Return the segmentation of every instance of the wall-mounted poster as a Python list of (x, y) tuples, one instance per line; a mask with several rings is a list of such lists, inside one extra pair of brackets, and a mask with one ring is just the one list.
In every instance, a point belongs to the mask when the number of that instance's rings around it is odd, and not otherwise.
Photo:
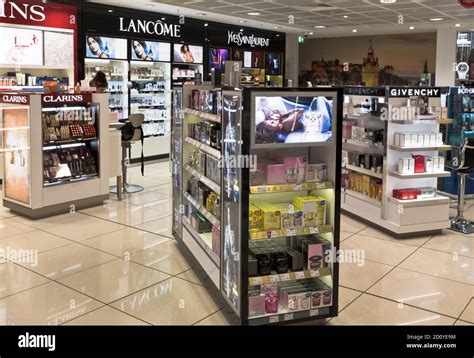
[(90, 58), (111, 59), (127, 59), (127, 40), (125, 39), (105, 37), (101, 36), (93, 35), (86, 35), (86, 57)]
[(173, 62), (178, 63), (190, 63), (203, 64), (203, 46), (199, 46), (189, 45), (185, 43), (183, 44), (174, 44)]
[(63, 68), (74, 68), (74, 35), (70, 33), (66, 33), (45, 31), (44, 33), (45, 59), (45, 66), (58, 69)]
[(219, 70), (224, 69), (226, 61), (230, 59), (230, 53), (229, 49), (223, 48), (210, 48), (209, 56), (210, 68), (215, 68), (213, 69)]
[(246, 68), (264, 68), (263, 56), (263, 52), (244, 51), (236, 49), (234, 49), (233, 54), (233, 60), (236, 61), (242, 61), (243, 63), (243, 67)]
[(157, 61), (170, 62), (170, 55), (171, 45), (168, 43), (147, 41), (135, 39), (131, 41), (131, 59), (141, 61)]
[(7, 65), (32, 65), (39, 66), (43, 65), (43, 32), (41, 31), (10, 27), (0, 27), (0, 37), (1, 41), (0, 52), (0, 64)]
[(281, 54), (277, 53), (266, 53), (266, 71), (268, 75), (282, 75), (282, 71)]

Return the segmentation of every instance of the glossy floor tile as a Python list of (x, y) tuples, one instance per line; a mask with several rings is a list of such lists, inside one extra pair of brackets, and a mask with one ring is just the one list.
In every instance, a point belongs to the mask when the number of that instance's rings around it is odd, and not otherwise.
[(355, 234), (353, 233), (352, 233), (344, 231), (341, 230), (340, 233), (340, 240), (341, 242), (345, 240), (351, 236)]
[(87, 269), (115, 259), (117, 258), (111, 255), (83, 245), (71, 243), (72, 244), (38, 254), (36, 262), (20, 262), (21, 265), (35, 272), (55, 280)]
[(367, 292), (372, 294), (421, 308), (457, 318), (470, 301), (474, 294), (474, 286), (459, 283), (449, 280), (410, 271), (398, 268), (396, 268), (386, 276)]
[(133, 194), (125, 194), (123, 200), (131, 204), (138, 205), (142, 205), (150, 202), (169, 199), (168, 193), (164, 193), (156, 191), (151, 191), (147, 189), (146, 191), (141, 192)]
[(367, 227), (366, 223), (362, 223), (350, 216), (349, 216), (342, 214), (341, 217), (341, 231), (349, 232), (350, 233), (357, 233)]
[(460, 317), (460, 319), (470, 323), (474, 324), (474, 298), (473, 298), (463, 313)]
[(330, 321), (330, 325), (454, 325), (455, 319), (438, 314), (415, 308), (410, 307), (406, 305), (399, 305), (398, 303), (364, 294), (345, 309), (335, 318)]
[(140, 320), (109, 306), (105, 306), (83, 315), (77, 318), (67, 322), (63, 325), (82, 326), (94, 326), (98, 325), (103, 326), (125, 326), (150, 325)]
[(34, 228), (28, 225), (26, 225), (15, 220), (15, 218), (12, 218), (8, 219), (0, 219), (0, 239), (4, 239), (17, 235), (36, 230)]
[(340, 263), (340, 285), (361, 291), (365, 291), (390, 271), (393, 267), (391, 266), (375, 262), (365, 260), (365, 262), (361, 265), (354, 263)]
[(376, 238), (390, 241), (419, 247), (426, 243), (433, 235), (423, 235), (414, 237), (406, 238), (401, 238), (395, 237), (386, 232), (373, 227), (368, 227), (358, 233), (362, 235)]
[(364, 254), (365, 259), (393, 266), (397, 265), (405, 259), (416, 250), (416, 247), (408, 245), (378, 239), (357, 234), (355, 234), (343, 242), (342, 241), (341, 248), (343, 250), (349, 250), (348, 255), (352, 250), (356, 256), (358, 251)]
[(0, 317), (0, 325), (58, 325), (73, 319), (90, 311), (100, 307), (102, 304), (95, 300), (63, 286), (55, 282), (51, 282), (5, 298), (0, 299), (0, 311), (4, 313)]
[(139, 318), (154, 325), (190, 325), (203, 319), (218, 311), (220, 308), (209, 294), (206, 288), (177, 278), (173, 278), (168, 280), (161, 282), (156, 285), (134, 294), (126, 297), (112, 304), (112, 306), (131, 315)]
[(104, 303), (108, 303), (112, 302), (164, 280), (170, 277), (170, 276), (161, 272), (154, 270), (124, 259), (116, 259), (116, 260), (82, 271), (59, 280), (62, 284), (94, 298)]
[(90, 239), (82, 241), (82, 244), (119, 257), (128, 257), (144, 250), (149, 249), (169, 241), (170, 239), (157, 235), (133, 228), (127, 228)]
[(2, 240), (0, 238), (0, 248), (7, 249), (31, 251), (29, 252), (36, 254), (53, 249), (68, 245), (69, 245), (73, 242), (71, 241), (41, 230), (35, 230), (29, 232), (13, 236)]
[(197, 268), (195, 269), (190, 269), (176, 276), (177, 277), (190, 282), (201, 285), (205, 287), (211, 287), (209, 286), (213, 284), (212, 283), (209, 277), (205, 271)]
[(236, 315), (232, 313), (227, 312), (223, 309), (222, 309), (217, 312), (216, 312), (200, 321), (195, 324), (197, 326), (221, 326), (236, 325), (238, 321)]
[(460, 234), (456, 234), (450, 231), (446, 230), (443, 234), (433, 236), (423, 247), (428, 248), (435, 250), (441, 251), (452, 254), (457, 253), (457, 254), (474, 258), (474, 238), (472, 237)]
[(177, 242), (171, 241), (139, 252), (131, 256), (130, 260), (139, 263), (148, 267), (151, 267), (166, 273), (173, 275), (177, 275), (185, 271), (189, 270), (191, 266), (187, 259), (183, 255)]
[(21, 266), (11, 262), (0, 264), (0, 299), (10, 295), (50, 282), (48, 279), (22, 267)]
[(344, 287), (339, 287), (339, 312), (341, 311), (354, 301), (361, 295), (362, 295), (362, 292), (361, 292)]
[(160, 218), (139, 224), (135, 226), (138, 229), (142, 230), (167, 237), (173, 238), (172, 231), (172, 216), (165, 216), (167, 217)]
[(454, 256), (451, 254), (422, 248), (418, 250), (399, 266), (399, 267), (439, 277), (448, 279), (467, 284), (474, 285), (474, 258), (471, 258), (463, 256)]
[(112, 221), (119, 224), (130, 226), (134, 226), (164, 217), (168, 215), (167, 213), (160, 210), (156, 210), (147, 208), (143, 208), (139, 206), (131, 206), (131, 207), (123, 209), (118, 210), (113, 212), (100, 214), (96, 214), (96, 216), (106, 220)]

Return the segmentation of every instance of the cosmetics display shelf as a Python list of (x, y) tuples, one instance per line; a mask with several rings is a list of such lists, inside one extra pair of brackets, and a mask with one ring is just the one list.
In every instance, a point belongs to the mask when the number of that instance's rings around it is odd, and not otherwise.
[(274, 283), (279, 282), (284, 282), (318, 277), (331, 276), (332, 274), (331, 269), (327, 267), (324, 267), (316, 270), (302, 271), (290, 272), (279, 274), (274, 274), (262, 276), (253, 277), (249, 277), (249, 286), (253, 286), (257, 285)]
[(330, 233), (333, 231), (333, 227), (330, 225), (319, 225), (321, 226), (307, 227), (276, 230), (250, 231), (249, 236), (250, 240), (263, 240), (279, 238), (318, 234)]
[(203, 112), (188, 108), (184, 108), (184, 113), (190, 114), (190, 115), (202, 118), (206, 120), (211, 121), (218, 123), (221, 123), (221, 116), (217, 114), (213, 114), (205, 112)]
[(377, 173), (372, 171), (368, 169), (363, 168), (348, 164), (345, 165), (341, 167), (344, 169), (345, 169), (353, 171), (370, 176), (376, 178), (383, 179), (383, 173)]
[(435, 195), (435, 196), (430, 198), (414, 199), (402, 200), (392, 197), (388, 200), (393, 203), (397, 205), (401, 205), (405, 207), (414, 207), (429, 206), (435, 204), (449, 204), (450, 199), (447, 197), (439, 195)]
[(453, 147), (449, 145), (441, 145), (430, 147), (403, 147), (395, 145), (389, 145), (389, 149), (401, 152), (407, 152), (434, 151), (450, 151)]
[(383, 122), (383, 121), (379, 116), (368, 114), (355, 115), (349, 114), (345, 114), (344, 117), (344, 119), (357, 120), (367, 120), (379, 122)]
[(407, 174), (403, 174), (393, 170), (391, 170), (390, 172), (389, 170), (389, 175), (400, 179), (419, 179), (434, 178), (449, 177), (451, 176), (451, 172), (447, 172), (431, 173), (421, 173)]
[(212, 214), (207, 210), (202, 205), (198, 203), (196, 199), (192, 197), (189, 193), (184, 193), (184, 198), (190, 202), (197, 210), (203, 214), (206, 219), (212, 224), (217, 227), (220, 227), (220, 221)]
[(166, 106), (162, 105), (139, 105), (137, 106), (136, 104), (132, 103), (132, 108), (134, 107), (138, 107), (138, 109), (151, 109), (166, 110), (167, 108)]
[(362, 200), (380, 208), (381, 208), (382, 204), (381, 201), (379, 201), (376, 199), (370, 197), (362, 193), (360, 193), (356, 191), (348, 189), (343, 189), (343, 193), (354, 197)]
[(4, 92), (2, 91), (9, 92), (43, 92), (44, 88), (43, 86), (0, 86), (0, 92)]
[(268, 325), (281, 323), (285, 322), (289, 323), (296, 320), (317, 319), (330, 318), (332, 315), (331, 311), (331, 307), (321, 307), (307, 310), (295, 311), (282, 310), (282, 312), (277, 314), (269, 315), (256, 316), (249, 319), (249, 325)]
[(184, 168), (186, 168), (187, 172), (193, 176), (216, 193), (219, 194), (221, 190), (221, 187), (210, 179), (208, 178), (204, 175), (198, 172), (188, 165)]
[(354, 145), (359, 147), (368, 148), (376, 150), (381, 150), (381, 151), (385, 150), (384, 146), (382, 145), (378, 145), (374, 144), (366, 143), (359, 141), (349, 139), (345, 139), (344, 138), (343, 143), (351, 145)]
[(156, 90), (158, 91), (145, 91), (135, 92), (131, 92), (131, 95), (132, 97), (137, 96), (147, 96), (157, 94), (166, 94), (166, 91), (160, 90)]
[(97, 137), (89, 137), (87, 138), (78, 138), (69, 140), (65, 140), (61, 141), (62, 140), (52, 141), (44, 141), (43, 144), (44, 147), (52, 147), (72, 144), (81, 143), (89, 141), (94, 141), (98, 139)]
[(329, 181), (323, 182), (314, 182), (298, 184), (284, 184), (268, 185), (250, 186), (250, 194), (277, 193), (292, 192), (303, 191), (322, 190), (329, 189), (333, 189), (334, 187), (333, 183)]
[(186, 137), (184, 141), (188, 143), (208, 154), (212, 156), (217, 159), (221, 159), (221, 153), (220, 151), (209, 146), (194, 139), (190, 137)]
[(218, 269), (220, 265), (220, 260), (218, 256), (212, 249), (212, 233), (199, 233), (191, 226), (190, 221), (183, 217), (183, 224), (184, 226), (196, 241), (205, 251), (208, 256), (212, 261)]
[(98, 177), (98, 176), (97, 172), (96, 174), (87, 174), (81, 175), (77, 177), (69, 177), (58, 179), (54, 181), (48, 182), (44, 182), (43, 186), (46, 188), (60, 185), (64, 185), (73, 183), (77, 183), (83, 181), (94, 179)]
[(132, 76), (130, 80), (136, 82), (149, 82), (154, 81), (159, 82), (168, 81), (168, 79), (164, 78), (157, 77), (141, 78), (136, 77)]

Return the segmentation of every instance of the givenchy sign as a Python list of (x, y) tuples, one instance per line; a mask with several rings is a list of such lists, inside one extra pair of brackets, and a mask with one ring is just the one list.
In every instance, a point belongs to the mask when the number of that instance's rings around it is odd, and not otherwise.
[(390, 87), (390, 97), (405, 97), (416, 96), (441, 97), (441, 89), (436, 87), (425, 87), (427, 88), (421, 87), (412, 88), (406, 87)]
[(228, 31), (228, 44), (234, 44), (238, 46), (247, 45), (251, 47), (257, 47), (255, 46), (264, 47), (270, 47), (270, 39), (266, 38), (258, 37), (254, 35), (244, 35), (243, 32), (238, 32)]
[(25, 20), (30, 20), (36, 22), (42, 22), (46, 20), (45, 10), (44, 6), (37, 4), (29, 4), (22, 1), (18, 1), (18, 4), (11, 0), (0, 0), (0, 18), (4, 18), (15, 19), (19, 18)]
[(167, 24), (159, 20), (154, 21), (142, 20), (136, 20), (132, 19), (128, 20), (121, 17), (119, 18), (120, 24), (120, 31), (135, 34), (142, 34), (155, 35), (159, 36), (181, 38), (181, 25), (177, 24)]
[(2, 103), (17, 104), (21, 104), (28, 105), (29, 103), (29, 97), (25, 95), (13, 95), (5, 94), (0, 97), (0, 102)]

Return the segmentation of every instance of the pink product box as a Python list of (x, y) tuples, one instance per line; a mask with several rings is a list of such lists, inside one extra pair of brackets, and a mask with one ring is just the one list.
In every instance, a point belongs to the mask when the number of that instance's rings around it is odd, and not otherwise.
[(252, 295), (250, 296), (249, 297), (249, 316), (252, 317), (262, 315), (266, 314), (265, 313), (265, 296), (259, 295)]
[(287, 168), (304, 168), (308, 162), (307, 157), (300, 156), (302, 157), (285, 157), (283, 160), (283, 165), (284, 163)]
[(265, 181), (267, 185), (278, 184), (286, 183), (286, 168), (285, 164), (269, 164), (265, 166)]
[(220, 240), (221, 242), (220, 234), (220, 230), (215, 226), (213, 226), (212, 229), (212, 249), (214, 253), (220, 257)]

